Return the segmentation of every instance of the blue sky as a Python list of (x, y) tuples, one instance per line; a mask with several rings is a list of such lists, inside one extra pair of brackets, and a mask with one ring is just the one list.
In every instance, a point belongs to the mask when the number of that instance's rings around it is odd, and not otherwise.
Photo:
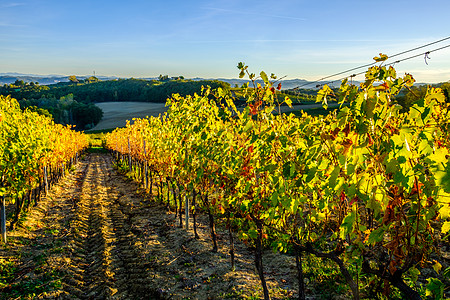
[[(450, 1), (405, 1), (401, 0), (357, 1), (299, 1), (279, 0), (275, 1), (195, 0), (123, 1), (87, 0), (71, 1), (17, 0), (0, 0), (0, 72), (14, 72), (40, 74), (91, 75), (95, 69), (96, 75), (115, 75), (121, 77), (152, 77), (160, 75), (214, 78), (236, 78), (238, 74), (237, 63), (243, 60), (255, 74), (262, 70), (292, 79), (297, 78), (313, 80), (360, 65), (372, 62), (372, 57), (381, 52), (390, 55), (435, 41), (450, 36)], [(439, 82), (450, 80), (450, 48), (429, 54), (428, 66), (421, 57), (395, 65), (399, 73), (410, 72), (418, 81)], [(449, 40), (404, 56), (416, 54), (450, 44)]]

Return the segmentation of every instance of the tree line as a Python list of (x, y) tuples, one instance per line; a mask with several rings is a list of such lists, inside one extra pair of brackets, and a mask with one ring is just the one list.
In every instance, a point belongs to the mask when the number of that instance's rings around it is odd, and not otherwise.
[[(115, 101), (156, 102), (163, 103), (174, 94), (185, 96), (200, 93), (202, 86), (209, 86), (213, 89), (221, 88), (236, 99), (236, 105), (245, 103), (242, 88), (231, 88), (228, 83), (216, 80), (187, 80), (182, 76), (172, 77), (160, 75), (158, 79), (150, 80), (130, 78), (101, 81), (97, 77), (93, 76), (83, 79), (79, 79), (74, 75), (68, 77), (69, 81), (50, 85), (41, 85), (37, 82), (26, 82), (17, 79), (13, 84), (6, 84), (0, 87), (0, 95), (9, 95), (18, 100), (23, 109), (27, 107), (43, 115), (51, 115), (57, 123), (75, 125), (77, 129), (82, 130), (93, 128), (101, 119), (104, 113), (92, 103)], [(314, 101), (318, 91), (310, 89), (302, 89), (298, 90), (284, 90), (277, 95), (279, 102), (282, 102), (287, 95), (295, 103), (300, 103)], [(395, 96), (395, 101), (402, 105), (405, 109), (409, 108), (414, 101), (423, 97), (427, 90), (426, 86), (412, 86), (411, 88)], [(450, 89), (450, 82), (434, 85), (442, 89), (447, 99)]]
[[(404, 111), (410, 107), (414, 102), (424, 98), (426, 94), (428, 89), (427, 85), (420, 85), (418, 86), (414, 86), (400, 93), (395, 98), (396, 102), (402, 105)], [(432, 87), (439, 88), (441, 89), (445, 97), (448, 101), (450, 93), (450, 82), (441, 83), (432, 85)]]
[(41, 85), (37, 82), (26, 82), (18, 80), (12, 84), (6, 84), (0, 87), (0, 95), (9, 95), (18, 100), (22, 109), (28, 108), (43, 115), (51, 115), (56, 123), (75, 125), (77, 129), (82, 130), (93, 128), (102, 118), (103, 112), (93, 103), (115, 101), (159, 102), (163, 103), (173, 94), (179, 94), (183, 96), (201, 92), (202, 86), (221, 87), (229, 90), (229, 84), (215, 80), (203, 80), (199, 81), (185, 80), (183, 76), (171, 77), (160, 75), (159, 80), (148, 80), (132, 78), (102, 81), (93, 76), (85, 79), (79, 79), (72, 74), (68, 81), (50, 85)]
[(38, 99), (23, 99), (19, 101), (20, 107), (23, 109), (27, 109), (52, 118), (58, 124), (65, 124), (75, 125), (75, 129), (80, 130), (85, 130), (93, 128), (103, 117), (103, 111), (95, 105), (91, 103), (83, 103), (75, 101), (72, 94), (69, 94), (58, 99), (53, 97), (49, 98), (42, 97)]
[(229, 89), (229, 84), (218, 80), (202, 80), (198, 81), (190, 80), (185, 80), (183, 76), (176, 77), (168, 79), (168, 76), (160, 76), (160, 80), (153, 80), (137, 79), (133, 78), (102, 81), (93, 76), (83, 80), (78, 79), (73, 75), (69, 77), (69, 82), (62, 82), (52, 85), (42, 86), (37, 83), (25, 83), (22, 81), (16, 81), (16, 83), (0, 87), (0, 94), (5, 95), (7, 94), (19, 100), (24, 99), (54, 98), (58, 99), (65, 96), (72, 94), (75, 101), (83, 103), (93, 103), (115, 101), (159, 102), (163, 103), (173, 94), (179, 94), (183, 96), (190, 95), (201, 92), (201, 86), (209, 86), (212, 88), (222, 88)]

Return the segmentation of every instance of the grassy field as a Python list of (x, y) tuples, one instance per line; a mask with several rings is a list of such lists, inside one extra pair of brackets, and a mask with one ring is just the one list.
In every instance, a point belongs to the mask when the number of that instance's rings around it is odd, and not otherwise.
[[(97, 132), (124, 126), (126, 125), (126, 121), (135, 118), (143, 118), (147, 116), (157, 116), (164, 113), (168, 109), (164, 103), (131, 102), (103, 102), (101, 103), (95, 104), (102, 109), (104, 113), (103, 119), (92, 129), (87, 132)], [(321, 110), (321, 104), (315, 103), (307, 103), (309, 104), (295, 105), (291, 108), (283, 105), (280, 109), (282, 113), (297, 113), (301, 110), (309, 111), (313, 114), (319, 107)], [(330, 107), (336, 107), (336, 104), (331, 104)], [(326, 114), (326, 111), (321, 111), (320, 114)]]
[(104, 113), (103, 119), (91, 130), (95, 131), (98, 130), (102, 130), (120, 127), (124, 127), (126, 124), (126, 120), (132, 120), (132, 118), (143, 118), (147, 116), (157, 116), (165, 112), (167, 108), (164, 103), (131, 102), (103, 102), (101, 103), (95, 104), (102, 109)]

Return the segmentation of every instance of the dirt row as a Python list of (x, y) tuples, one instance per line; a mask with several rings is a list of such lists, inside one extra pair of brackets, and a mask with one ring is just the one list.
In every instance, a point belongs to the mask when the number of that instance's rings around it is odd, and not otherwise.
[(74, 218), (71, 225), (73, 235), (71, 240), (72, 262), (68, 279), (64, 284), (64, 289), (67, 293), (80, 299), (103, 298), (116, 298), (121, 299), (142, 298), (154, 292), (148, 289), (149, 283), (149, 271), (145, 264), (140, 262), (142, 256), (133, 245), (135, 238), (131, 231), (128, 215), (121, 211), (127, 209), (127, 203), (122, 206), (118, 201), (121, 194), (108, 183), (109, 177), (108, 162), (105, 157), (91, 156), (85, 172), (85, 178), (82, 185), (80, 198), (76, 205)]
[[(238, 242), (236, 246), (236, 269), (231, 271), (228, 243), (226, 231), (219, 228), (219, 252), (211, 252), (212, 246), (206, 221), (200, 216), (199, 239), (195, 239), (192, 231), (178, 227), (173, 213), (153, 201), (149, 195), (139, 192), (140, 186), (114, 171), (110, 155), (104, 154), (90, 154), (77, 165), (76, 169), (51, 190), (50, 194), (42, 200), (38, 207), (33, 208), (19, 228), (10, 234), (9, 246), (0, 250), (0, 257), (14, 262), (17, 267), (9, 285), (0, 290), (1, 299), (27, 298), (94, 299), (256, 299), (261, 296), (259, 280), (255, 271), (252, 251), (245, 245)], [(274, 299), (286, 299), (296, 295), (295, 263), (292, 257), (276, 254), (269, 251), (264, 256), (267, 280)]]

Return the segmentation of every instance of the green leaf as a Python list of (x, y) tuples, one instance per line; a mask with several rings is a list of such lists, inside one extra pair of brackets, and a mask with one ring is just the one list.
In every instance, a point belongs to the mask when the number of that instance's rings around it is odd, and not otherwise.
[(427, 280), (428, 284), (426, 286), (426, 295), (427, 297), (432, 296), (434, 296), (434, 299), (443, 299), (443, 295), (445, 286), (446, 285), (439, 280), (440, 279), (434, 278), (428, 278)]
[(450, 279), (450, 267), (447, 267), (443, 272), (443, 277), (447, 279)]
[(261, 71), (260, 75), (262, 79), (266, 85), (269, 85), (269, 80), (267, 74), (263, 71)]
[(332, 90), (328, 85), (324, 85), (323, 87), (317, 94), (316, 102), (321, 102), (323, 107), (323, 108), (327, 109), (328, 107), (328, 98), (326, 98), (330, 95), (334, 96), (334, 94)]
[(355, 211), (352, 210), (344, 219), (341, 225), (340, 237), (345, 240), (345, 236), (351, 232), (353, 228), (353, 226), (356, 220), (356, 215)]
[(290, 161), (287, 161), (283, 166), (283, 175), (285, 178), (289, 178), (290, 176), (291, 165)]
[(296, 210), (298, 209), (298, 205), (300, 200), (297, 198), (296, 198), (287, 197), (282, 200), (282, 204), (283, 208), (284, 208), (291, 213), (295, 214)]
[(371, 232), (369, 236), (368, 241), (369, 244), (374, 245), (375, 243), (383, 241), (385, 232), (385, 230), (383, 227), (379, 227)]
[(436, 185), (442, 188), (445, 192), (450, 193), (450, 166), (448, 163), (444, 170), (438, 170), (434, 172), (434, 176), (436, 181)]
[(271, 198), (272, 206), (275, 206), (273, 207), (277, 206), (278, 202), (278, 197), (279, 195), (277, 191), (276, 191), (272, 194)]
[(428, 88), (426, 97), (425, 98), (426, 103), (432, 102), (431, 101), (432, 99), (436, 99), (437, 101), (441, 103), (446, 101), (446, 98), (441, 88), (435, 88), (431, 87), (433, 88)]
[(424, 126), (428, 117), (430, 110), (429, 108), (425, 107), (425, 104), (423, 99), (420, 100), (415, 102), (415, 103), (411, 108), (410, 106), (409, 114), (410, 118), (416, 122), (418, 126)]
[(227, 91), (226, 91), (223, 89), (219, 87), (218, 89), (217, 87), (217, 93), (219, 97), (225, 97), (227, 95)]
[(378, 214), (382, 209), (381, 205), (381, 201), (377, 201), (377, 197), (380, 198), (381, 198), (385, 195), (382, 194), (383, 190), (382, 189), (378, 189), (374, 188), (375, 192), (367, 201), (366, 207), (370, 209), (373, 209), (375, 214)]
[(249, 229), (248, 234), (249, 237), (253, 239), (256, 239), (258, 236), (258, 232), (254, 229)]
[(373, 118), (374, 114), (374, 110), (376, 106), (377, 100), (373, 98), (368, 98), (365, 104), (365, 110), (367, 118)]
[(410, 275), (413, 283), (417, 282), (418, 278), (419, 274), (420, 276), (420, 272), (417, 268), (413, 267), (410, 269), (409, 270)]
[(395, 174), (400, 169), (398, 161), (394, 158), (387, 161), (386, 166), (386, 172), (388, 173)]
[(312, 167), (312, 168), (308, 170), (307, 175), (305, 179), (306, 182), (310, 182), (311, 181), (316, 177), (317, 173), (317, 167)]
[(338, 166), (336, 166), (331, 173), (329, 179), (329, 183), (330, 187), (334, 189), (338, 184), (338, 182), (337, 180), (340, 174), (340, 167)]
[(253, 127), (253, 123), (250, 119), (249, 122), (248, 120), (244, 128), (243, 129), (244, 132), (246, 132), (252, 129)]
[(429, 141), (426, 139), (422, 139), (419, 144), (419, 148), (418, 153), (421, 154), (428, 156), (429, 155), (433, 154), (433, 149), (432, 145), (430, 145)]

